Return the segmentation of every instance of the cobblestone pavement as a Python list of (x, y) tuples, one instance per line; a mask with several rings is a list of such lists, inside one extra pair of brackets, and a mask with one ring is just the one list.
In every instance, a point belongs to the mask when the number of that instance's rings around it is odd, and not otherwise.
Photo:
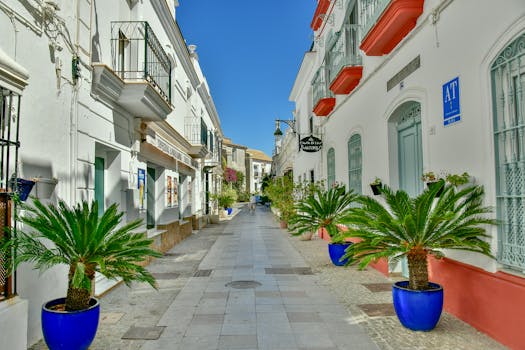
[[(146, 285), (135, 284), (130, 288), (123, 285), (117, 287), (101, 298), (101, 319), (97, 335), (90, 350), (157, 349), (326, 349), (414, 349), (506, 349), (503, 346), (461, 321), (445, 313), (433, 332), (412, 332), (402, 327), (395, 316), (382, 316), (391, 312), (391, 294), (386, 283), (393, 282), (373, 269), (358, 271), (352, 267), (335, 267), (330, 263), (325, 242), (319, 239), (304, 242), (280, 229), (268, 210), (258, 206), (255, 216), (243, 211), (230, 221), (208, 226), (174, 247), (164, 258), (154, 261), (148, 268), (156, 275), (159, 287), (157, 291)], [(234, 280), (256, 280), (263, 285), (255, 288), (241, 289), (225, 288), (225, 283)], [(31, 350), (48, 349), (43, 342), (38, 342)], [(121, 339), (125, 337), (150, 338), (154, 339)], [(343, 321), (343, 325), (333, 322), (334, 318)], [(308, 265), (315, 275), (309, 275)], [(285, 269), (300, 267), (292, 272)]]

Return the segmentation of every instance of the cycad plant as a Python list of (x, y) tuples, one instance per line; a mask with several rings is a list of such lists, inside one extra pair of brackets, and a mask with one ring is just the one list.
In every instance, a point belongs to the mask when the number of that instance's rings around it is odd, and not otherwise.
[(92, 285), (96, 271), (111, 279), (121, 278), (128, 286), (131, 281), (147, 282), (155, 288), (155, 279), (146, 269), (138, 264), (148, 257), (161, 257), (160, 253), (150, 248), (152, 240), (146, 238), (143, 233), (134, 232), (141, 224), (143, 220), (136, 220), (119, 227), (123, 214), (117, 210), (117, 204), (112, 204), (99, 218), (98, 205), (94, 200), (90, 205), (87, 201), (70, 208), (64, 201), (59, 201), (58, 205), (45, 205), (35, 198), (32, 206), (24, 205), (27, 214), (18, 219), (33, 230), (30, 232), (19, 232), (1, 247), (5, 250), (14, 250), (13, 268), (24, 262), (34, 263), (35, 269), (45, 270), (55, 265), (64, 264), (69, 265), (68, 280), (68, 287), (65, 306), (68, 311), (88, 309)]
[(327, 190), (321, 188), (317, 188), (310, 194), (295, 204), (296, 215), (291, 219), (291, 229), (293, 233), (297, 235), (309, 232), (316, 232), (320, 229), (324, 228), (329, 236), (331, 237), (332, 243), (340, 243), (344, 242), (344, 238), (341, 234), (339, 227), (343, 219), (350, 214), (351, 206), (356, 200), (359, 197), (351, 190), (347, 192), (344, 186), (337, 185)]
[[(428, 254), (440, 258), (444, 256), (442, 249), (456, 249), (476, 252), (492, 257), (489, 244), (485, 239), (489, 237), (486, 233), (486, 225), (495, 225), (497, 221), (486, 216), (492, 211), (483, 205), (484, 190), (482, 186), (472, 186), (459, 190), (442, 182), (438, 187), (426, 190), (415, 198), (410, 198), (406, 192), (399, 190), (395, 192), (386, 186), (382, 190), (384, 205), (375, 199), (367, 196), (360, 197), (359, 201), (362, 205), (353, 209), (351, 214), (345, 218), (344, 222), (353, 228), (351, 235), (363, 239), (358, 243), (354, 244), (347, 249), (345, 257), (349, 258), (350, 263), (359, 263), (360, 268), (364, 268), (370, 263), (382, 258), (391, 258), (394, 262), (403, 257), (407, 257), (409, 273), (409, 290), (424, 290), (429, 288), (427, 260)], [(442, 193), (438, 198), (438, 192), (443, 189)]]

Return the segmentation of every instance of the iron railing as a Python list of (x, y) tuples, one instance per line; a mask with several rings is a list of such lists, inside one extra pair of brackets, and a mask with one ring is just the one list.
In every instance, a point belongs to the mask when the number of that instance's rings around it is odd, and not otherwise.
[(336, 33), (332, 40), (328, 56), (329, 58), (328, 62), (329, 62), (328, 68), (329, 82), (332, 82), (337, 76), (343, 67), (362, 65), (362, 59), (359, 53), (359, 25), (351, 24), (345, 24), (340, 31)]
[(124, 81), (139, 81), (141, 80), (149, 82), (164, 99), (171, 104), (171, 63), (167, 55), (148, 22), (142, 21), (120, 21), (116, 22), (111, 22), (111, 33), (113, 69)]
[[(12, 181), (18, 177), (18, 150), (20, 146), (19, 139), (19, 124), (21, 96), (14, 92), (4, 87), (0, 86), (0, 244), (6, 240), (10, 239), (11, 235), (16, 235), (16, 216), (12, 216), (12, 210), (16, 210), (16, 205), (12, 200), (12, 194), (17, 191), (18, 181)], [(0, 254), (0, 300), (8, 298), (12, 296), (16, 293), (16, 272), (9, 270), (9, 264), (13, 256), (9, 254)]]
[(208, 130), (206, 125), (202, 118), (198, 117), (190, 116), (185, 118), (185, 137), (191, 144), (196, 145), (202, 145), (208, 147)]
[(313, 106), (316, 106), (319, 101), (324, 98), (333, 97), (333, 93), (328, 88), (327, 70), (325, 65), (322, 65), (315, 74), (312, 82), (312, 86), (313, 94), (312, 92), (313, 100)]
[(360, 21), (359, 23), (363, 25), (363, 32), (362, 34), (364, 38), (375, 24), (389, 4), (390, 4), (391, 0), (360, 0)]

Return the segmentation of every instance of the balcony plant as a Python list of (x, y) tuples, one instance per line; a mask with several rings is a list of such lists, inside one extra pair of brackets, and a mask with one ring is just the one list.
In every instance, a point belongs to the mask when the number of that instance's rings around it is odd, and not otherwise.
[[(480, 253), (492, 257), (489, 244), (485, 239), (489, 237), (486, 232), (486, 225), (496, 225), (495, 219), (487, 217), (491, 209), (482, 205), (485, 190), (480, 186), (470, 186), (459, 190), (441, 181), (437, 187), (428, 189), (415, 198), (410, 198), (407, 193), (401, 190), (395, 192), (386, 186), (382, 189), (385, 205), (372, 197), (362, 196), (357, 200), (362, 206), (353, 208), (351, 214), (345, 217), (344, 223), (353, 228), (351, 235), (362, 240), (348, 248), (345, 256), (351, 264), (357, 263), (361, 269), (373, 262), (383, 258), (389, 258), (394, 261), (407, 257), (410, 280), (398, 282), (393, 285), (394, 306), (399, 319), (404, 326), (410, 329), (428, 331), (434, 328), (440, 318), (443, 302), (443, 287), (435, 283), (429, 282), (427, 260), (429, 255), (439, 258), (444, 256), (443, 249), (457, 249)], [(439, 198), (438, 191), (444, 191)]]
[(378, 195), (381, 193), (382, 185), (382, 181), (380, 178), (376, 177), (375, 177), (374, 181), (370, 183), (370, 186), (374, 195)]
[(295, 209), (297, 213), (290, 222), (290, 226), (293, 234), (298, 235), (308, 232), (316, 232), (321, 230), (327, 233), (331, 241), (328, 246), (330, 257), (334, 265), (341, 266), (347, 262), (341, 259), (345, 251), (352, 243), (346, 241), (340, 225), (345, 217), (351, 213), (351, 204), (355, 202), (358, 197), (353, 191), (346, 191), (344, 186), (337, 185), (326, 190), (319, 188), (295, 205)]
[(68, 280), (66, 297), (53, 300), (45, 303), (42, 309), (42, 327), (45, 341), (50, 349), (87, 349), (94, 338), (97, 331), (100, 308), (99, 301), (91, 296), (94, 284), (95, 271), (111, 279), (121, 279), (128, 285), (133, 281), (146, 282), (155, 288), (155, 278), (140, 264), (150, 257), (158, 257), (162, 255), (150, 247), (152, 240), (146, 238), (144, 234), (135, 232), (142, 224), (142, 220), (135, 220), (119, 227), (124, 213), (118, 212), (116, 204), (111, 205), (99, 218), (97, 201), (86, 202), (70, 207), (63, 201), (59, 201), (57, 205), (45, 205), (35, 198), (32, 206), (20, 204), (27, 213), (18, 219), (32, 232), (18, 232), (8, 241), (3, 243), (1, 247), (3, 253), (14, 254), (12, 269), (25, 262), (33, 263), (36, 269), (45, 270), (56, 265), (68, 265)]

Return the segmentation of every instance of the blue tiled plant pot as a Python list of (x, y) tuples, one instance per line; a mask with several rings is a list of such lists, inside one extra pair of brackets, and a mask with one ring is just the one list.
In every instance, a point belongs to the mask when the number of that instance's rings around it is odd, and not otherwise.
[(53, 307), (65, 303), (65, 298), (60, 298), (45, 303), (42, 308), (42, 329), (45, 341), (50, 350), (87, 350), (95, 337), (98, 326), (100, 311), (100, 302), (95, 298), (91, 298), (89, 309), (70, 312), (52, 310)]
[(344, 261), (340, 261), (341, 257), (345, 254), (345, 250), (353, 243), (349, 242), (346, 242), (348, 243), (329, 243), (328, 245), (328, 249), (330, 257), (331, 260), (334, 265), (339, 266), (343, 266), (348, 262), (348, 258), (343, 260)]
[(433, 283), (429, 283), (433, 289), (421, 291), (408, 289), (409, 281), (400, 281), (393, 284), (393, 302), (396, 313), (402, 325), (407, 328), (416, 331), (429, 331), (435, 328), (440, 318), (442, 312), (444, 296), (443, 289), (439, 284)]

